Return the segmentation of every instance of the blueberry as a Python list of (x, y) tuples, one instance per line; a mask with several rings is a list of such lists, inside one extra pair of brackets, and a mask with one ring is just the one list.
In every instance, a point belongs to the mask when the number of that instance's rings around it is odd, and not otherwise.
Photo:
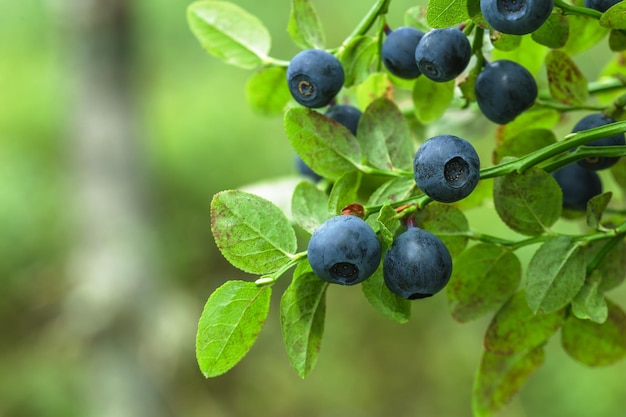
[(593, 197), (602, 193), (602, 185), (601, 180), (596, 171), (591, 170), (581, 167), (578, 163), (571, 163), (551, 173), (561, 188), (563, 193), (563, 207), (569, 209), (579, 211), (585, 211), (588, 201)]
[(554, 5), (554, 0), (480, 0), (480, 8), (485, 19), (493, 28), (502, 33), (520, 35), (528, 34), (536, 30), (547, 20), (551, 13)]
[(475, 91), (476, 101), (482, 113), (490, 120), (499, 124), (505, 124), (511, 121), (534, 104), (538, 93), (537, 84), (533, 76), (526, 68), (515, 62), (507, 60), (499, 60), (487, 64), (478, 75), (475, 84)]
[(433, 29), (424, 35), (416, 47), (414, 57), (418, 68), (425, 76), (434, 81), (441, 82), (449, 81), (455, 78), (462, 73), (469, 63), (471, 56), (471, 47), (469, 41), (463, 32), (456, 28), (451, 27), (449, 28)]
[(451, 135), (439, 135), (429, 139), (421, 145), (415, 155), (414, 162), (414, 176), (417, 186), (426, 194), (434, 200), (447, 203), (457, 201), (469, 195), (477, 185), (480, 175), (480, 162), (479, 157), (473, 146), (467, 140)]
[(343, 85), (345, 77), (344, 71), (342, 66), (338, 59), (333, 55), (325, 51), (316, 49), (308, 49), (300, 52), (292, 58), (287, 69), (287, 77), (289, 90), (296, 101), (305, 107), (314, 108), (319, 108), (328, 105), (335, 97), (341, 89)]
[(390, 291), (406, 299), (416, 299), (429, 297), (442, 290), (449, 281), (452, 271), (452, 259), (446, 246), (438, 237), (431, 233), (417, 227), (410, 227), (395, 239), (391, 247), (385, 254), (383, 262), (383, 275), (384, 281)]
[(381, 57), (386, 68), (395, 76), (405, 79), (413, 79), (418, 77), (421, 73), (416, 64), (415, 59), (415, 50), (424, 33), (421, 31), (412, 27), (400, 27), (387, 34), (381, 49)]
[[(572, 131), (572, 132), (576, 132), (602, 126), (616, 122), (616, 120), (601, 113), (595, 113), (584, 117), (576, 123)], [(608, 168), (615, 164), (619, 159), (619, 157), (594, 157), (577, 161), (579, 165), (585, 168), (595, 170), (600, 170)], [(587, 143), (588, 146), (611, 146), (626, 145), (626, 139), (624, 133), (620, 133), (613, 136), (600, 139)]]
[(597, 10), (603, 13), (611, 7), (616, 4), (620, 2), (622, 0), (585, 0), (585, 7)]
[(322, 224), (313, 234), (308, 245), (308, 260), (315, 274), (323, 280), (332, 283), (344, 285), (352, 285), (362, 282), (373, 274), (380, 264), (382, 248), (375, 232), (365, 221), (358, 217), (351, 215), (340, 215), (331, 218)]
[(319, 182), (323, 177), (313, 171), (302, 159), (299, 155), (295, 155), (295, 163), (298, 173), (305, 177), (310, 179), (313, 182)]
[(325, 113), (325, 115), (342, 124), (355, 135), (357, 130), (358, 123), (362, 114), (362, 112), (357, 108), (351, 105), (343, 104), (336, 104), (329, 107)]

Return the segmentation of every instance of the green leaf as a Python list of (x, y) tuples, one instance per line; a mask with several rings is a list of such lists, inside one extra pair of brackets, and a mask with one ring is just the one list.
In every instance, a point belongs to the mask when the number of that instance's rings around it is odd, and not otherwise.
[(602, 280), (596, 274), (591, 277), (588, 277), (581, 289), (572, 301), (572, 313), (580, 319), (588, 319), (598, 323), (603, 323), (606, 321), (608, 314), (608, 306), (604, 297), (603, 293), (599, 291), (599, 286)]
[(358, 85), (364, 82), (373, 70), (373, 66), (375, 62), (378, 52), (378, 44), (375, 38), (368, 36), (358, 36), (353, 39), (339, 52), (337, 56), (341, 63), (345, 73), (345, 77), (344, 86), (349, 87), (353, 85)]
[(253, 74), (246, 84), (246, 92), (247, 100), (253, 111), (263, 116), (275, 116), (282, 115), (284, 109), (291, 97), (286, 81), (286, 69), (283, 67), (268, 67), (260, 70)]
[(522, 271), (521, 264), (517, 256), (508, 249), (493, 244), (481, 243), (467, 249), (454, 259), (453, 272), (446, 290), (448, 301), (452, 316), (459, 322), (466, 322), (480, 317), (489, 312), (497, 309), (514, 294), (520, 283)]
[(552, 13), (540, 28), (533, 32), (531, 35), (534, 41), (553, 49), (561, 48), (565, 46), (569, 37), (569, 21), (567, 17), (560, 13)]
[[(604, 293), (617, 287), (623, 283), (626, 277), (626, 244), (624, 240), (620, 240), (605, 256), (602, 261), (595, 270), (591, 272), (592, 277), (597, 277), (599, 281), (599, 292)], [(608, 243), (602, 241), (603, 245)]]
[(428, 3), (426, 15), (428, 25), (433, 28), (444, 28), (456, 25), (463, 22), (469, 18), (467, 7), (467, 0), (429, 0)]
[(615, 181), (615, 183), (621, 188), (622, 192), (626, 193), (626, 158), (620, 158), (610, 169), (611, 176)]
[(494, 48), (503, 51), (513, 51), (521, 46), (522, 37), (518, 35), (509, 34), (505, 34), (501, 32), (495, 31), (491, 31), (489, 34), (490, 40)]
[(341, 213), (342, 209), (348, 205), (356, 202), (359, 188), (361, 183), (362, 174), (359, 172), (351, 172), (345, 174), (336, 181), (331, 191), (328, 201), (328, 211), (332, 214), (336, 215)]
[(393, 202), (402, 201), (414, 195), (419, 191), (413, 178), (401, 177), (397, 177), (387, 181), (378, 187), (370, 196), (367, 205), (379, 205), (388, 202)]
[(584, 284), (586, 273), (586, 260), (581, 245), (565, 235), (549, 239), (543, 243), (532, 257), (528, 266), (526, 285), (526, 292), (530, 309), (534, 312), (548, 313), (559, 310), (568, 304), (573, 299)]
[(588, 97), (588, 82), (584, 75), (575, 63), (569, 57), (566, 53), (558, 50), (551, 50), (546, 57), (546, 64), (549, 89), (552, 97), (556, 100), (562, 103), (572, 105), (579, 105), (584, 104)]
[(412, 168), (414, 152), (410, 130), (405, 118), (394, 102), (386, 98), (377, 98), (367, 107), (360, 119), (357, 134), (357, 138), (365, 157), (366, 163), (381, 170), (390, 171), (396, 168), (408, 170)]
[(295, 232), (288, 219), (279, 208), (269, 201), (253, 194), (235, 190), (218, 192), (213, 198), (211, 204), (211, 229), (217, 246), (225, 258), (234, 266), (246, 272), (256, 274), (264, 274), (273, 272), (290, 260), (290, 255), (296, 253), (297, 243)]
[(411, 312), (411, 301), (398, 296), (390, 291), (384, 282), (382, 264), (371, 277), (361, 283), (362, 290), (369, 303), (377, 310), (386, 317), (398, 323), (405, 323), (409, 321)]
[(498, 134), (498, 140), (502, 143), (519, 135), (527, 130), (536, 129), (552, 129), (559, 121), (561, 117), (560, 113), (555, 110), (547, 109), (531, 109), (524, 112), (511, 122), (500, 127)]
[(609, 36), (609, 46), (611, 51), (618, 52), (626, 50), (626, 31), (622, 30), (611, 30)]
[(246, 69), (252, 69), (261, 65), (267, 58), (271, 44), (271, 38), (268, 30), (256, 16), (250, 14), (233, 3), (220, 1), (200, 1), (191, 4), (187, 10), (187, 20), (192, 32), (206, 51), (222, 60), (226, 63)]
[(513, 355), (499, 355), (484, 351), (482, 359), (474, 381), (472, 400), (473, 413), (475, 417), (490, 417), (503, 408), (523, 386), (532, 374), (544, 362), (544, 352), (542, 347), (538, 347), (529, 351)]
[(493, 163), (497, 165), (503, 158), (508, 156), (513, 157), (521, 157), (549, 145), (556, 143), (557, 139), (553, 131), (548, 129), (527, 129), (514, 136), (499, 139), (493, 153)]
[(525, 235), (534, 236), (542, 234), (547, 230), (558, 220), (562, 210), (562, 192), (558, 184), (551, 175), (539, 168), (533, 167), (522, 174), (514, 173), (495, 178), (493, 198), (497, 213), (506, 225), (513, 230)]
[(313, 5), (307, 0), (291, 0), (291, 11), (287, 30), (291, 38), (296, 45), (302, 49), (324, 49), (325, 45), (325, 37), (321, 22)]
[(604, 366), (613, 364), (626, 356), (626, 313), (617, 305), (612, 302), (608, 302), (608, 316), (605, 322), (601, 324), (588, 320), (582, 320), (574, 316), (569, 316), (562, 327), (562, 344), (565, 351), (574, 359), (588, 366)]
[(534, 42), (530, 36), (522, 36), (520, 46), (514, 50), (506, 51), (495, 49), (492, 52), (492, 60), (507, 59), (518, 63), (523, 66), (535, 76), (537, 76), (543, 67), (545, 54), (549, 51), (547, 47), (536, 42)]
[(443, 203), (433, 202), (418, 212), (415, 218), (416, 225), (434, 234), (441, 239), (448, 249), (453, 259), (466, 248), (469, 238), (460, 234), (464, 233), (469, 231), (469, 224), (467, 219), (463, 212), (458, 208), (452, 205)]
[(626, 29), (626, 4), (622, 2), (618, 2), (605, 11), (602, 15), (599, 21), (599, 25), (610, 29)]
[(384, 243), (386, 247), (390, 247), (393, 243), (394, 235), (396, 231), (400, 226), (400, 222), (397, 217), (397, 213), (395, 209), (388, 204), (384, 204), (380, 210), (376, 219), (377, 224), (380, 226), (380, 236)]
[(367, 108), (374, 101), (380, 98), (386, 98), (393, 101), (393, 86), (388, 74), (383, 72), (372, 72), (363, 81), (362, 83), (357, 86), (357, 102), (359, 108)]
[(599, 25), (597, 20), (590, 17), (575, 15), (569, 15), (567, 16), (569, 23), (569, 32), (574, 35), (569, 37), (567, 43), (561, 50), (570, 56), (573, 56), (586, 51), (596, 44), (606, 36), (609, 31), (610, 30)]
[(403, 20), (405, 26), (409, 26), (414, 27), (420, 30), (425, 33), (430, 29), (427, 23), (426, 16), (427, 8), (423, 5), (418, 6), (414, 6), (410, 7), (405, 11)]
[(314, 184), (308, 181), (301, 181), (295, 188), (292, 195), (291, 206), (292, 219), (304, 230), (312, 234), (320, 225), (331, 217), (328, 208), (328, 197), (325, 192), (316, 187)]
[(197, 361), (202, 372), (206, 378), (218, 376), (226, 372), (238, 363), (248, 352), (256, 340), (267, 317), (270, 303), (271, 287), (259, 287), (253, 282), (231, 280), (219, 287), (209, 298), (205, 306), (199, 321), (196, 342), (196, 353)]
[(486, 350), (495, 354), (510, 355), (522, 353), (542, 345), (557, 331), (563, 322), (564, 310), (553, 312), (549, 314), (535, 314), (529, 309), (526, 293), (522, 290), (511, 297), (499, 310), (490, 323), (485, 335), (484, 344)]
[(455, 89), (455, 81), (443, 82), (435, 82), (423, 76), (415, 80), (413, 91), (413, 99), (415, 114), (418, 120), (424, 124), (432, 123), (442, 117), (452, 101)]
[(361, 149), (354, 135), (343, 125), (316, 111), (300, 107), (295, 107), (290, 109), (285, 113), (284, 124), (286, 134), (292, 146), (305, 163), (321, 176), (334, 180), (347, 173), (356, 170), (362, 158)]
[(587, 210), (586, 214), (587, 224), (590, 228), (597, 229), (601, 228), (601, 221), (603, 214), (607, 207), (612, 197), (612, 192), (605, 192), (590, 199), (587, 205)]
[(314, 367), (319, 353), (324, 327), (326, 304), (326, 292), (328, 284), (316, 276), (312, 271), (308, 262), (301, 262), (296, 269), (291, 283), (282, 296), (280, 304), (280, 315), (281, 329), (286, 350), (291, 364), (301, 378), (305, 378)]

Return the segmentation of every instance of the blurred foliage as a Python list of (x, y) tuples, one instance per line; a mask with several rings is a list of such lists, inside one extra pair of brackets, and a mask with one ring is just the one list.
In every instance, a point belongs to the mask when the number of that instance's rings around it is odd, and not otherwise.
[[(168, 364), (151, 364), (154, 379), (147, 383), (165, 402), (164, 415), (189, 416), (328, 416), (469, 416), (473, 374), (478, 363), (486, 320), (461, 325), (453, 321), (442, 296), (415, 303), (411, 322), (400, 326), (374, 312), (359, 292), (337, 287), (329, 291), (326, 332), (318, 365), (306, 380), (300, 380), (289, 366), (279, 332), (278, 311), (273, 309), (257, 344), (239, 366), (225, 376), (205, 381), (197, 367), (194, 354), (195, 325), (205, 300), (215, 287), (237, 274), (216, 251), (210, 232), (209, 205), (213, 193), (263, 180), (295, 175), (294, 155), (284, 135), (281, 118), (266, 119), (252, 113), (245, 99), (245, 84), (251, 73), (227, 66), (202, 51), (186, 24), (186, 1), (138, 0), (132, 3), (134, 85), (143, 136), (142, 145), (149, 163), (151, 221), (162, 269), (158, 275), (167, 305), (152, 306), (156, 310), (177, 311), (163, 326), (168, 327), (152, 338), (150, 347), (169, 360)], [(0, 302), (0, 416), (14, 417), (83, 416), (93, 414), (84, 398), (83, 385), (99, 383), (85, 378), (84, 370), (90, 366), (89, 346), (72, 339), (59, 314), (70, 290), (67, 271), (75, 225), (71, 209), (73, 195), (67, 135), (74, 116), (66, 104), (71, 98), (68, 76), (72, 73), (72, 49), (79, 40), (69, 37), (74, 22), (64, 20), (63, 1), (0, 2), (0, 286), (3, 295)], [(572, 361), (561, 349), (548, 346), (547, 360), (502, 416), (613, 417), (624, 415), (626, 363), (593, 370)], [(236, 3), (258, 16), (268, 26), (273, 38), (272, 55), (288, 60), (297, 50), (286, 34), (290, 6), (287, 0), (241, 0)], [(370, 6), (367, 1), (314, 1), (327, 34), (327, 45), (338, 45)], [(466, 212), (473, 227), (505, 236), (508, 229), (479, 210)], [(595, 49), (578, 60), (590, 80), (598, 74), (597, 59), (606, 59), (606, 50)], [(389, 16), (390, 25), (402, 25), (404, 10), (424, 1), (393, 0)], [(488, 159), (491, 132), (467, 122), (468, 137), (476, 139)], [(141, 356), (145, 346), (126, 346), (133, 354)], [(614, 300), (626, 300), (624, 288), (613, 293)]]

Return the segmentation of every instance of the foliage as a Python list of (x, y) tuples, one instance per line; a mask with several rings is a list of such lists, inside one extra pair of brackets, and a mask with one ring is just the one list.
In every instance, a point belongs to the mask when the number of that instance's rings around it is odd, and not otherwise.
[[(339, 47), (325, 49), (339, 57), (346, 74), (344, 86), (337, 99), (357, 105), (363, 112), (356, 136), (321, 112), (299, 106), (288, 94), (284, 73), (289, 62), (269, 56), (270, 38), (262, 22), (233, 3), (209, 0), (193, 3), (188, 9), (188, 24), (204, 49), (229, 64), (254, 71), (245, 89), (252, 109), (270, 117), (283, 115), (285, 132), (294, 150), (323, 180), (317, 184), (305, 179), (293, 189), (291, 212), (284, 214), (273, 203), (253, 194), (231, 189), (215, 194), (211, 206), (212, 232), (221, 253), (235, 267), (260, 277), (254, 282), (228, 281), (210, 296), (200, 319), (196, 348), (199, 366), (206, 377), (220, 375), (236, 365), (254, 343), (267, 316), (273, 284), (295, 266), (291, 281), (280, 301), (281, 330), (289, 360), (299, 376), (306, 377), (313, 369), (321, 347), (328, 286), (312, 273), (305, 250), (298, 252), (297, 231), (310, 236), (327, 218), (346, 212), (359, 214), (376, 230), (386, 251), (408, 219), (443, 239), (454, 260), (453, 274), (446, 291), (451, 315), (461, 323), (491, 314), (493, 318), (485, 334), (483, 357), (474, 382), (473, 409), (475, 416), (489, 416), (501, 409), (544, 361), (543, 345), (561, 329), (563, 349), (573, 358), (589, 366), (609, 365), (626, 356), (626, 313), (604, 294), (623, 282), (626, 227), (626, 213), (616, 191), (604, 193), (589, 202), (586, 213), (572, 213), (562, 207), (562, 191), (550, 173), (563, 165), (588, 157), (626, 155), (626, 146), (597, 147), (585, 146), (588, 142), (626, 131), (623, 52), (626, 48), (624, 4), (618, 4), (604, 13), (582, 7), (581, 3), (556, 0), (553, 14), (539, 30), (525, 36), (507, 35), (491, 30), (483, 18), (477, 0), (430, 0), (426, 9), (416, 8), (406, 10), (406, 23), (424, 30), (459, 25), (472, 42), (473, 62), (455, 82), (437, 83), (424, 77), (403, 81), (385, 72), (379, 56), (391, 0), (378, 0)], [(548, 77), (534, 105), (510, 123), (498, 127), (493, 142), (493, 164), (482, 163), (481, 183), (494, 185), (490, 193), (451, 204), (434, 202), (416, 187), (411, 164), (424, 127), (444, 129), (439, 123), (446, 112), (483, 117), (476, 106), (472, 85), (486, 61), (505, 57), (526, 66), (536, 78), (542, 69)], [(307, 0), (292, 0), (287, 33), (299, 48), (325, 48), (325, 34), (313, 4)], [(392, 294), (383, 283), (381, 268), (361, 285), (365, 298), (383, 315), (400, 324), (409, 321), (411, 302)], [(516, 241), (470, 229), (464, 211), (479, 206), (489, 207), (512, 230), (524, 236)], [(619, 121), (556, 139), (561, 114), (573, 111), (602, 111)], [(573, 56), (605, 41), (620, 59), (607, 63), (602, 78), (590, 82), (573, 60)], [(621, 163), (609, 170), (617, 191), (626, 192), (626, 174)], [(553, 230), (559, 219), (572, 218), (581, 225), (580, 231), (566, 234)], [(533, 257), (525, 266), (515, 251), (536, 244)]]

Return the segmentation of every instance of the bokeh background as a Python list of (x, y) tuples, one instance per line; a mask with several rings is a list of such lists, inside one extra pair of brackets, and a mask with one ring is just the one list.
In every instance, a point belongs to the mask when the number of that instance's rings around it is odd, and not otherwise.
[[(187, 26), (185, 13), (189, 0), (27, 0), (0, 4), (0, 417), (96, 416), (325, 417), (469, 417), (472, 381), (480, 359), (483, 334), (490, 318), (462, 325), (451, 320), (444, 295), (414, 303), (412, 321), (402, 326), (389, 321), (371, 308), (358, 289), (333, 287), (329, 293), (326, 328), (317, 368), (303, 381), (291, 369), (280, 338), (277, 306), (288, 278), (277, 284), (268, 322), (248, 356), (228, 374), (209, 380), (203, 379), (194, 358), (196, 322), (210, 293), (227, 279), (255, 279), (230, 267), (215, 248), (210, 231), (209, 205), (212, 195), (221, 190), (242, 187), (269, 180), (283, 185), (261, 189), (277, 200), (289, 198), (285, 185), (295, 180), (294, 155), (282, 130), (282, 119), (256, 116), (247, 105), (244, 86), (251, 72), (228, 66), (203, 52)], [(501, 415), (508, 417), (618, 417), (626, 415), (626, 360), (609, 368), (591, 369), (572, 361), (560, 348), (558, 334), (548, 344), (546, 362)], [(298, 51), (286, 34), (289, 0), (236, 0), (239, 5), (261, 18), (273, 36), (272, 56), (286, 60)], [(339, 45), (373, 3), (360, 0), (315, 0), (330, 45)], [(459, 127), (489, 161), (494, 125), (476, 118)], [(468, 211), (472, 228), (507, 235), (492, 207)], [(589, 78), (595, 77), (609, 53), (603, 45), (577, 58)], [(393, 0), (389, 15), (390, 25), (401, 26), (405, 9), (426, 1)], [(624, 288), (613, 291), (612, 298), (626, 305)]]

